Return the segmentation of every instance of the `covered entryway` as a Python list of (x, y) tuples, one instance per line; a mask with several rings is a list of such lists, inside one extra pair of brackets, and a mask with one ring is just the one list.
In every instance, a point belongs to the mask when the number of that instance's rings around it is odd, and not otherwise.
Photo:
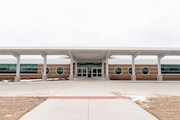
[(80, 78), (81, 77), (85, 78), (89, 78), (102, 77), (102, 63), (78, 63), (77, 66), (77, 77)]

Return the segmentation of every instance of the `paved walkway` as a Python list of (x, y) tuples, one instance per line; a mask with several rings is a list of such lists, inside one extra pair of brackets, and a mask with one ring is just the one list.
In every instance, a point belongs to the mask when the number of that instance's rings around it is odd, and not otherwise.
[(49, 96), (49, 98), (44, 102), (22, 117), (20, 120), (157, 120), (156, 118), (142, 109), (131, 100), (121, 96), (143, 96), (166, 95), (173, 95), (180, 96), (180, 82), (142, 82), (144, 81), (139, 82), (135, 82), (131, 81), (127, 82), (117, 81), (106, 81), (94, 79), (90, 80), (65, 81), (48, 81), (42, 82), (44, 81), (36, 82), (16, 82), (11, 83), (5, 82), (0, 82), (0, 96)]
[(19, 120), (157, 120), (156, 118), (141, 108), (137, 105), (131, 100), (121, 96), (124, 94), (125, 90), (122, 85), (118, 84), (120, 89), (116, 89), (116, 87), (112, 84), (117, 84), (119, 83), (114, 83), (110, 81), (94, 80), (87, 80), (85, 81), (82, 80), (78, 81), (66, 81), (62, 82), (60, 81), (56, 83), (59, 85), (53, 85), (49, 82), (44, 83), (47, 84), (48, 93), (51, 97), (41, 104), (25, 115)]
[(157, 119), (142, 109), (134, 103), (131, 101), (127, 99), (49, 99), (37, 107), (20, 119), (21, 120), (157, 120)]

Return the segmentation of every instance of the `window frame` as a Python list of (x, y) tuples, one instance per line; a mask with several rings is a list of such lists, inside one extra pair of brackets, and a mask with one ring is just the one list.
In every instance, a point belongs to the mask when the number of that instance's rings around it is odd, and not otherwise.
[[(119, 66), (118, 66), (114, 68), (114, 73), (117, 75), (121, 75), (123, 73), (123, 69)], [(116, 69), (119, 68), (121, 69), (121, 73), (120, 74), (116, 73)]]
[[(146, 66), (142, 67), (141, 71), (143, 75), (149, 75), (150, 73), (150, 68)], [(143, 73), (143, 69), (146, 68), (148, 69), (148, 73), (147, 74)]]
[[(46, 67), (46, 74), (47, 76), (50, 72), (50, 68), (48, 68), (50, 67)], [(43, 75), (43, 70), (44, 68), (42, 67), (41, 72)], [(47, 72), (47, 68), (49, 69), (48, 74)]]
[[(176, 75), (180, 74), (180, 64), (161, 64), (161, 74), (168, 75)], [(175, 71), (175, 69), (176, 69), (176, 70)]]
[[(65, 71), (64, 67), (60, 66), (56, 68), (56, 74), (61, 75), (62, 75), (66, 72)], [(63, 73), (60, 74), (60, 72), (59, 74), (57, 70), (59, 69), (57, 68), (62, 68), (63, 69)]]
[[(129, 72), (130, 68), (131, 69), (133, 68), (131, 67), (128, 68), (128, 74), (131, 75), (133, 74)], [(132, 73), (132, 70), (131, 71)]]

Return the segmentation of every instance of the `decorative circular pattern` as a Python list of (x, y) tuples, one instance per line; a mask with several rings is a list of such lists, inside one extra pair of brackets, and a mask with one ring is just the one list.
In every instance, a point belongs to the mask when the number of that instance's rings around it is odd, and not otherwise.
[(149, 74), (149, 72), (150, 72), (148, 67), (143, 67), (142, 69), (142, 73), (145, 74)]
[(63, 74), (64, 72), (64, 68), (62, 67), (58, 67), (56, 70), (57, 74)]
[[(47, 66), (46, 70), (46, 74), (49, 74), (50, 70)], [(41, 71), (43, 74), (44, 71), (43, 67)]]
[(122, 72), (122, 68), (120, 67), (116, 67), (115, 70), (116, 75), (117, 74), (121, 74)]
[(132, 74), (132, 68), (131, 66), (128, 70), (128, 73), (131, 74)]

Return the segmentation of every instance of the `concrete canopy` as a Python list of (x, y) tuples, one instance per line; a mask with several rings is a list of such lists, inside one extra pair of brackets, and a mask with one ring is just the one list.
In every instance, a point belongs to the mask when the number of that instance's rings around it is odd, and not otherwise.
[(180, 55), (180, 48), (56, 48), (52, 47), (36, 48), (25, 48), (20, 47), (16, 48), (0, 48), (0, 55), (15, 55), (13, 56), (20, 55), (69, 55), (71, 58), (84, 61), (99, 61), (108, 58), (112, 55), (130, 55), (134, 56), (141, 55), (156, 55), (162, 57), (167, 55), (170, 56), (176, 56)]

